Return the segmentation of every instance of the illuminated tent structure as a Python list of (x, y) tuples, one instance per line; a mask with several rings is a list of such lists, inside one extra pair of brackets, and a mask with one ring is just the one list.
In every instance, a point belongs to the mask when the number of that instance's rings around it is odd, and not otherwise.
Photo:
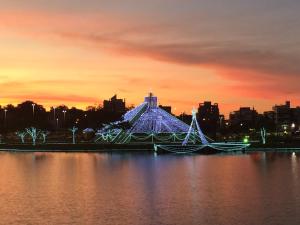
[(159, 151), (161, 150), (174, 153), (189, 153), (208, 150), (208, 152), (228, 152), (244, 150), (251, 145), (249, 143), (233, 142), (215, 142), (203, 134), (196, 117), (196, 111), (193, 109), (191, 126), (189, 126), (161, 108), (157, 106), (157, 98), (151, 93), (145, 98), (144, 102), (135, 108), (127, 112), (122, 118), (122, 120), (105, 126), (105, 127), (97, 132), (95, 141), (100, 142), (117, 144), (144, 143), (150, 143), (154, 144), (154, 150)]
[(97, 132), (96, 142), (125, 143), (142, 143), (182, 143), (185, 139), (188, 133), (190, 133), (188, 142), (207, 144), (208, 142), (206, 138), (199, 127), (197, 132), (191, 132), (190, 126), (164, 110), (157, 105), (157, 98), (151, 93), (145, 98), (144, 102), (135, 108), (127, 112), (122, 118), (122, 120), (105, 126), (105, 127)]

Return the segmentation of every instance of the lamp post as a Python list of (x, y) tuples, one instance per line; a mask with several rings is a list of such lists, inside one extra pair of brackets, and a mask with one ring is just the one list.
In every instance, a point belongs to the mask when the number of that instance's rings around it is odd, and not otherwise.
[(56, 117), (56, 127), (58, 130), (59, 121), (58, 117), (57, 119)]
[(56, 115), (56, 108), (57, 107), (53, 106), (54, 119), (55, 121)]
[(35, 109), (35, 105), (37, 104), (33, 103), (32, 106), (33, 114), (33, 118), (34, 120)]
[(222, 127), (223, 123), (223, 117), (219, 116), (219, 121), (220, 125), (219, 123), (220, 129)]
[(64, 110), (63, 109), (64, 119), (64, 126), (65, 124), (66, 116), (66, 112), (68, 111)]
[(68, 111), (64, 110), (63, 109), (64, 117), (64, 124), (66, 121), (66, 112)]
[(4, 109), (4, 125), (6, 128), (6, 124), (7, 112), (9, 110), (6, 109)]

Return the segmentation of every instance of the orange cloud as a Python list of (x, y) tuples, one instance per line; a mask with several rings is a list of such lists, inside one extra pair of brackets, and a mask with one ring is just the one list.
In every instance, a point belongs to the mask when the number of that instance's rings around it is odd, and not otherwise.
[[(40, 11), (1, 11), (0, 15), (0, 33), (11, 35), (22, 40), (23, 36), (31, 40), (29, 49), (40, 51), (37, 56), (30, 58), (30, 52), (24, 52), (25, 45), (16, 46), (11, 58), (1, 61), (1, 66), (17, 70), (13, 74), (2, 70), (0, 77), (1, 81), (8, 80), (0, 85), (1, 89), (5, 94), (2, 98), (12, 101), (31, 98), (35, 100), (48, 102), (63, 101), (79, 104), (89, 104), (97, 101), (97, 96), (109, 97), (115, 92), (119, 92), (136, 104), (142, 101), (143, 96), (151, 88), (161, 96), (160, 100), (164, 104), (174, 104), (178, 109), (188, 111), (200, 101), (209, 100), (220, 102), (228, 111), (240, 105), (252, 105), (256, 103), (261, 110), (271, 107), (272, 101), (283, 101), (287, 98), (299, 103), (297, 96), (300, 92), (297, 80), (300, 72), (297, 55), (290, 53), (284, 53), (276, 49), (263, 48), (245, 43), (221, 40), (206, 41), (200, 37), (192, 40), (176, 36), (175, 32), (170, 32), (169, 26), (151, 24), (144, 21), (135, 21), (130, 18), (124, 18), (112, 14), (64, 13)], [(20, 66), (18, 60), (30, 61)], [(1, 58), (7, 58), (7, 54), (0, 53)], [(61, 60), (60, 56), (69, 58), (65, 61)], [(24, 83), (20, 78), (27, 78)], [(12, 49), (5, 49), (9, 53)], [(44, 78), (38, 80), (39, 75)]]

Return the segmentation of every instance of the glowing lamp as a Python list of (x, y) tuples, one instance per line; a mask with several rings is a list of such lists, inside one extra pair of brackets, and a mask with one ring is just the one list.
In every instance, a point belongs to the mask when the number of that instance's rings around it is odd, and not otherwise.
[(243, 142), (244, 143), (248, 143), (249, 141), (248, 137), (244, 137)]

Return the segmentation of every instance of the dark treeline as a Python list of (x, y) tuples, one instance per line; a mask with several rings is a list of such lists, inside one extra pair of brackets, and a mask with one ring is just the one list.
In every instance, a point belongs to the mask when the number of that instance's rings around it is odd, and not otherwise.
[(51, 109), (47, 111), (44, 106), (43, 106), (31, 101), (26, 101), (16, 106), (10, 105), (4, 106), (0, 106), (0, 132), (2, 133), (18, 131), (31, 126), (41, 129), (50, 131), (54, 131), (67, 129), (75, 126), (80, 129), (91, 128), (95, 129), (100, 128), (103, 124), (111, 122), (120, 119), (123, 113), (120, 113), (111, 111), (107, 111), (101, 107), (89, 107), (85, 110), (74, 108), (76, 107), (69, 108), (65, 105), (61, 105), (55, 108), (52, 107)]

